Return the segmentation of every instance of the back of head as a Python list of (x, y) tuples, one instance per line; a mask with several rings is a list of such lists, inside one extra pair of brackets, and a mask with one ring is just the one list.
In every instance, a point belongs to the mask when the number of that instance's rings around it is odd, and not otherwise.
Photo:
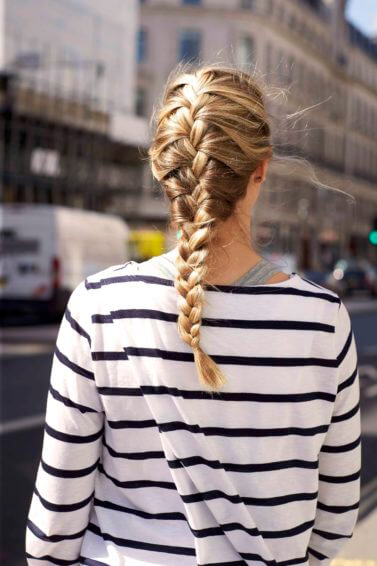
[(161, 105), (155, 115), (155, 133), (148, 153), (153, 175), (160, 183), (170, 202), (170, 224), (180, 230), (175, 287), (178, 292), (178, 327), (181, 338), (192, 347), (200, 381), (207, 389), (216, 390), (225, 384), (225, 377), (218, 366), (200, 346), (200, 330), (204, 297), (204, 280), (208, 268), (206, 261), (211, 243), (215, 240), (217, 221), (224, 221), (233, 214), (237, 201), (245, 196), (250, 176), (262, 161), (272, 156), (271, 133), (261, 87), (256, 79), (246, 72), (230, 67), (215, 64), (203, 66), (190, 72), (174, 72), (169, 78), (164, 91)]

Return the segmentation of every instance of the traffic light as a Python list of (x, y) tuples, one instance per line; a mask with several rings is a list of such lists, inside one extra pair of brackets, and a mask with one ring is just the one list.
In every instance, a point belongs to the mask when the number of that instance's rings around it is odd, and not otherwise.
[(368, 235), (368, 239), (371, 244), (375, 246), (377, 246), (377, 217), (375, 217), (373, 223), (373, 227), (370, 231)]

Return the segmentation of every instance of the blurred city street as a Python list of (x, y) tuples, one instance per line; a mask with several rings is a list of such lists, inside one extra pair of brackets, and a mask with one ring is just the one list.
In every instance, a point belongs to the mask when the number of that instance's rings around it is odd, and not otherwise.
[[(261, 255), (280, 266), (283, 271), (295, 271), (314, 284), (336, 292), (349, 310), (358, 351), (361, 400), (362, 445), (361, 500), (355, 533), (330, 566), (377, 566), (377, 0), (0, 0), (0, 424), (1, 474), (0, 563), (6, 566), (26, 566), (24, 543), (27, 516), (41, 453), (48, 386), (57, 332), (67, 301), (75, 286), (87, 276), (114, 265), (147, 260), (167, 251), (177, 242), (177, 233), (168, 226), (168, 203), (161, 187), (153, 176), (148, 158), (152, 117), (170, 72), (178, 63), (225, 62), (248, 72), (255, 69), (272, 89), (264, 100), (271, 120), (271, 143), (278, 160), (272, 161), (254, 212), (252, 227), (253, 242)], [(318, 180), (307, 176), (284, 157), (301, 157), (313, 166)]]

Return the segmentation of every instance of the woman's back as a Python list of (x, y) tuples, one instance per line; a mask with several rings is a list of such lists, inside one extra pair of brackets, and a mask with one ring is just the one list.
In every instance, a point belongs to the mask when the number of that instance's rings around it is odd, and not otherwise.
[(155, 120), (156, 128), (148, 151), (152, 172), (170, 203), (168, 228), (178, 237), (173, 274), (162, 275), (158, 268), (161, 258), (111, 267), (88, 277), (72, 293), (58, 335), (51, 375), (43, 449), (27, 525), (26, 551), (30, 564), (41, 566), (41, 560), (67, 566), (86, 564), (90, 566), (194, 565), (327, 565), (354, 530), (360, 493), (360, 432), (359, 387), (355, 343), (347, 310), (336, 294), (295, 274), (283, 281), (263, 284), (211, 286), (207, 283), (236, 281), (259, 256), (252, 239), (253, 213), (270, 161), (275, 155), (270, 117), (259, 82), (243, 71), (212, 64), (169, 77)]
[[(359, 499), (360, 443), (359, 387), (355, 344), (348, 312), (336, 294), (295, 274), (282, 283), (245, 286), (222, 286), (206, 289), (201, 332), (201, 345), (223, 369), (229, 380), (220, 392), (207, 392), (198, 382), (192, 349), (177, 336), (177, 298), (173, 280), (161, 275), (154, 260), (111, 267), (88, 277), (73, 293), (57, 341), (46, 418), (46, 438), (37, 485), (29, 515), (27, 546), (30, 556), (49, 555), (91, 565), (185, 564), (189, 565), (272, 564), (327, 564), (353, 532)], [(64, 446), (71, 457), (64, 460)], [(93, 496), (93, 506), (84, 503)], [(51, 513), (51, 499), (56, 513)]]

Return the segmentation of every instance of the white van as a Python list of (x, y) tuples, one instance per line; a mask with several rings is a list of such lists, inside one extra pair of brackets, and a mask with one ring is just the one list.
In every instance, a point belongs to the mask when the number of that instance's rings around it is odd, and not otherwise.
[(129, 227), (119, 216), (72, 208), (58, 205), (5, 203), (0, 205), (0, 307), (2, 312), (29, 311), (41, 311), (55, 319), (63, 313), (70, 294), (76, 285), (87, 276), (110, 266), (128, 261), (128, 251)]

